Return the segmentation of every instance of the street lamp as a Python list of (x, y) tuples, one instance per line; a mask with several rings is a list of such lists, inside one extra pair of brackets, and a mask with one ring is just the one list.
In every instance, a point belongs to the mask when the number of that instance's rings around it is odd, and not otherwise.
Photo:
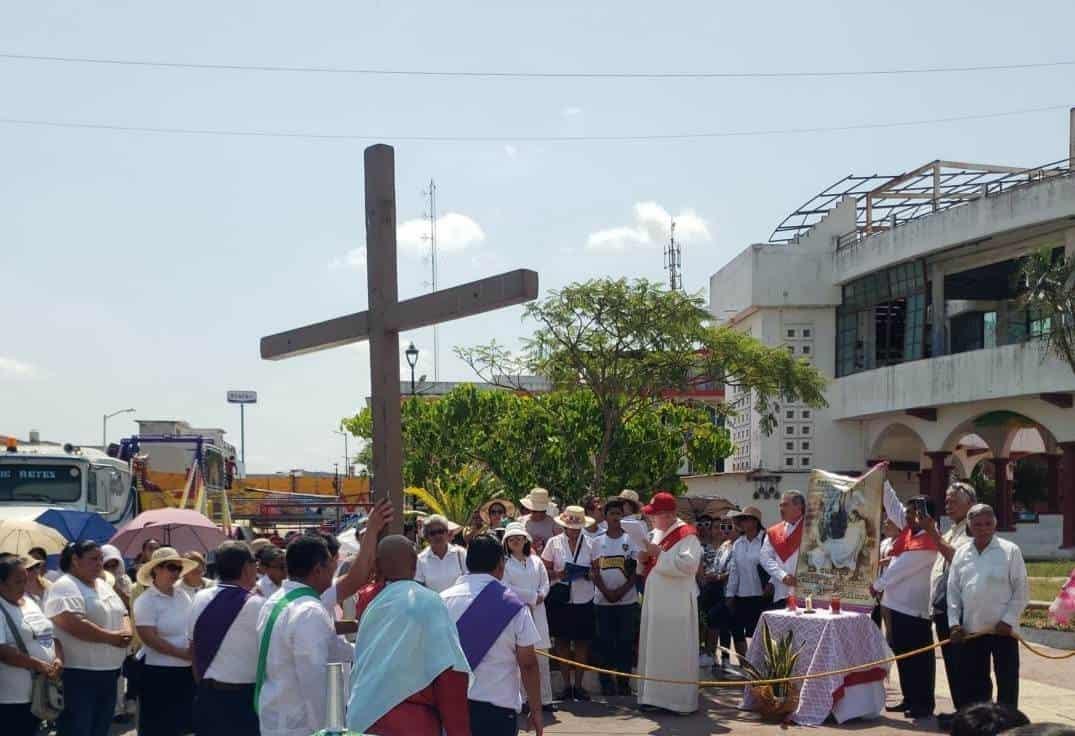
[(350, 477), (350, 469), (348, 445), (348, 433), (344, 431), (334, 430), (334, 433), (343, 436), (344, 440), (344, 477)]
[(103, 415), (102, 430), (102, 452), (107, 452), (107, 423), (109, 419), (118, 415), (126, 413), (132, 413), (137, 410), (133, 408), (127, 408)]
[(404, 352), (410, 368), (411, 376), (411, 395), (413, 398), (416, 394), (415, 377), (415, 369), (419, 353), (419, 351), (412, 341)]

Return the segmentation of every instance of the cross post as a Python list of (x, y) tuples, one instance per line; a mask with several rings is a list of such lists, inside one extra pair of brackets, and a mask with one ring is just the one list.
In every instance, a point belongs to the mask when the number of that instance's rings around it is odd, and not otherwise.
[(364, 154), (367, 257), (368, 310), (261, 338), (260, 349), (262, 359), (277, 360), (366, 340), (370, 341), (371, 409), (373, 422), (372, 467), (372, 491), (374, 499), (389, 498), (394, 510), (393, 533), (403, 532), (403, 496), (399, 332), (478, 314), (533, 300), (538, 295), (538, 273), (521, 269), (398, 302), (394, 148), (379, 143), (366, 149)]

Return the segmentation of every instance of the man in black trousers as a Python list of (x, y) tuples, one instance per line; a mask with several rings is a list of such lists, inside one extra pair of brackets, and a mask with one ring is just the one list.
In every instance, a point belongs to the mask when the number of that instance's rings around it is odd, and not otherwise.
[[(881, 605), (890, 612), (892, 649), (898, 655), (933, 644), (932, 605), (930, 594), (930, 572), (938, 555), (938, 545), (923, 529), (921, 519), (935, 514), (931, 500), (923, 496), (913, 497), (902, 508), (891, 485), (886, 485), (885, 511), (902, 530), (892, 545), (892, 561), (871, 587), (871, 594), (883, 593)], [(897, 662), (903, 699), (899, 704), (885, 708), (890, 712), (903, 712), (905, 716), (917, 719), (932, 717), (935, 706), (935, 684), (936, 666), (934, 652), (930, 650)]]

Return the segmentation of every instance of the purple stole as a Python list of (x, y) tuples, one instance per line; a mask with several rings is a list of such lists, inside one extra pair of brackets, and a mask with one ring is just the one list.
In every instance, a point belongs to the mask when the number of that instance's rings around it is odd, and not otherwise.
[(477, 667), (497, 639), (516, 615), (525, 605), (516, 595), (498, 581), (494, 580), (487, 584), (470, 605), (457, 622), (457, 627), (463, 651), (472, 671)]
[(201, 613), (194, 625), (192, 646), (193, 650), (193, 668), (199, 678), (204, 677), (220, 648), (227, 633), (241, 611), (249, 596), (249, 592), (238, 586), (221, 585), (219, 591)]

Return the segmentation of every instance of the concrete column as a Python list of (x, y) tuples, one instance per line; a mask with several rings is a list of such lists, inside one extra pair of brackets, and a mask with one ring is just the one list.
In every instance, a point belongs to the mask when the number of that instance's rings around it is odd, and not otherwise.
[(929, 275), (931, 283), (932, 317), (933, 315), (931, 335), (932, 356), (936, 357), (947, 354), (947, 322), (944, 291), (944, 270), (935, 264), (930, 269)]
[(944, 462), (950, 453), (946, 451), (934, 451), (924, 453), (931, 459), (931, 467), (929, 471), (929, 486), (928, 495), (933, 501), (938, 514), (943, 513), (945, 496), (948, 485), (948, 470)]
[(1047, 513), (1054, 514), (1060, 513), (1060, 468), (1061, 456), (1054, 454), (1046, 454), (1047, 466), (1047, 487), (1048, 491), (1047, 506)]
[(997, 457), (991, 460), (994, 469), (996, 496), (995, 513), (1000, 531), (1013, 531), (1015, 527), (1012, 510), (1012, 491), (1007, 472), (1010, 459)]
[(1063, 518), (1062, 548), (1075, 547), (1075, 442), (1063, 442), (1058, 444), (1062, 452), (1060, 479), (1061, 511)]
[(926, 470), (918, 470), (919, 491), (919, 495), (928, 496), (930, 495), (930, 471)]

